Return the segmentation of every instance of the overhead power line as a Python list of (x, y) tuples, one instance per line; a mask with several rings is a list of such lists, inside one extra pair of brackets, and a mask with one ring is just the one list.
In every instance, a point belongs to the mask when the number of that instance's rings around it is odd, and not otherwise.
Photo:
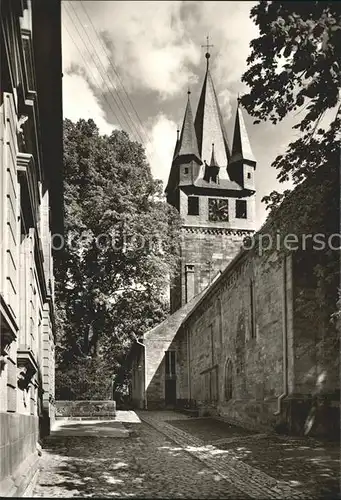
[[(122, 119), (120, 119), (110, 104), (110, 108), (113, 112), (118, 122), (122, 129), (127, 128), (131, 133), (131, 128), (126, 120), (124, 115), (121, 110), (116, 98), (108, 84), (103, 76), (101, 71), (94, 57), (91, 53), (84, 40), (78, 28), (73, 20), (71, 15), (67, 9), (65, 4), (65, 10), (78, 35), (90, 57), (92, 59), (93, 63), (109, 93), (113, 99), (115, 103), (118, 110), (123, 118), (126, 125), (122, 126), (123, 124)], [(82, 58), (86, 63), (87, 68), (89, 69), (91, 75), (91, 69), (89, 65), (82, 54)], [(69, 34), (72, 38), (70, 31)], [(73, 39), (73, 40), (75, 44), (75, 40)]]
[(125, 87), (114, 64), (111, 59), (107, 53), (107, 50), (100, 36), (87, 12), (82, 0), (80, 0), (80, 4), (88, 19), (102, 47), (105, 54), (108, 58), (109, 63), (115, 74), (134, 112), (137, 118), (141, 128), (145, 136), (151, 145), (151, 140), (148, 134), (143, 125), (139, 115), (125, 88)]
[[(127, 109), (118, 92), (116, 92), (118, 102), (114, 96), (115, 102), (121, 113), (127, 125), (133, 133), (139, 140), (144, 145), (144, 140), (141, 136), (139, 131), (131, 117)], [(89, 42), (93, 49), (98, 60), (100, 64), (103, 69), (104, 73), (114, 89), (117, 88), (115, 84), (107, 73), (106, 74), (107, 70), (103, 64), (94, 44), (91, 39), (88, 33), (84, 28), (76, 10), (70, 2), (69, 3), (74, 13), (77, 18), (79, 24), (83, 30), (86, 35)], [(121, 110), (120, 103), (124, 109), (125, 113)], [(126, 119), (126, 115), (129, 119), (130, 125)]]
[[(63, 24), (71, 40), (77, 49), (81, 56), (83, 60), (85, 67), (87, 67), (90, 71), (90, 68), (84, 56), (75, 40), (69, 30), (66, 24), (66, 23), (63, 22)], [(107, 97), (103, 92), (103, 96), (112, 112), (117, 122), (121, 127), (122, 129), (122, 126), (119, 119), (118, 118), (115, 111), (112, 107), (110, 102), (107, 98)]]
[[(117, 123), (123, 130), (126, 129), (132, 135), (138, 138), (139, 142), (144, 146), (148, 162), (151, 163), (147, 148), (140, 134), (136, 132), (136, 126), (134, 131), (127, 121), (127, 120), (112, 90), (106, 81), (106, 73), (103, 75), (96, 61), (88, 48), (69, 11), (65, 8), (65, 11), (69, 19), (77, 32), (79, 37), (86, 49), (92, 60), (100, 78), (105, 85), (117, 108), (125, 123), (125, 125), (113, 107), (107, 95), (102, 91), (101, 93), (113, 114)], [(82, 51), (64, 21), (63, 24), (71, 40), (77, 49), (81, 56), (85, 66), (85, 67), (91, 75), (91, 68)], [(102, 82), (98, 83), (97, 77), (95, 80), (100, 90)], [(98, 59), (101, 62), (95, 48), (92, 44)], [(110, 83), (114, 86), (113, 82)], [(102, 63), (101, 63), (104, 69), (105, 69)], [(81, 28), (85, 31), (83, 27)], [(64, 7), (66, 7), (65, 3)]]

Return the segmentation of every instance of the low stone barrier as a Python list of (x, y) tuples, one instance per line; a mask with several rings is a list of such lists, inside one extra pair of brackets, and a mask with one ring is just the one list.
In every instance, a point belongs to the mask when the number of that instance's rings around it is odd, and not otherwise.
[(114, 419), (116, 415), (116, 403), (114, 400), (94, 401), (74, 401), (60, 400), (55, 402), (56, 406), (56, 419), (78, 418), (87, 419)]

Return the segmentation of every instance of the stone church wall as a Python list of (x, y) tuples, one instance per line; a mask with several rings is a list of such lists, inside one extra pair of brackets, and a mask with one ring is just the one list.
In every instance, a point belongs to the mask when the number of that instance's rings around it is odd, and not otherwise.
[(181, 273), (176, 282), (171, 296), (175, 306), (179, 308), (181, 297), (185, 298), (187, 293), (186, 288), (187, 284), (186, 279), (186, 265), (190, 264), (194, 266), (194, 283), (193, 292), (195, 296), (202, 291), (212, 280), (218, 273), (224, 269), (240, 250), (243, 240), (249, 232), (208, 228), (206, 229), (200, 228), (187, 227), (182, 229), (182, 238)]
[[(187, 398), (203, 412), (207, 411), (219, 414), (247, 426), (257, 428), (281, 428), (294, 433), (303, 433), (311, 414), (318, 411), (321, 424), (316, 424), (313, 432), (325, 434), (328, 428), (336, 430), (338, 420), (339, 394), (339, 339), (336, 326), (331, 319), (332, 313), (336, 311), (337, 290), (339, 283), (338, 252), (328, 249), (323, 252), (309, 247), (284, 254), (276, 251), (260, 253), (256, 250), (239, 254), (199, 301), (177, 335), (175, 341), (183, 357), (188, 353), (187, 367), (184, 362), (179, 370), (184, 372), (178, 378), (190, 380)], [(318, 209), (323, 216), (314, 227), (314, 215), (308, 210), (298, 236), (325, 230), (325, 237), (333, 233), (338, 233), (338, 217), (331, 218), (329, 211), (332, 199), (337, 199), (338, 181), (334, 178), (335, 192), (320, 193)], [(316, 178), (312, 185), (306, 183), (296, 191), (296, 196), (310, 185), (313, 194), (320, 183)], [(319, 279), (315, 273), (317, 263), (328, 273)], [(189, 338), (186, 348), (183, 339), (187, 334)], [(268, 225), (261, 230), (266, 233)]]
[(174, 350), (177, 357), (178, 346), (173, 342), (174, 330), (166, 330), (160, 331), (160, 335), (151, 335), (150, 338), (147, 337), (144, 342), (146, 349), (146, 375), (147, 397), (147, 405), (148, 409), (157, 409), (165, 407), (165, 352), (169, 350)]
[[(254, 424), (255, 416), (253, 412), (260, 413), (263, 406), (275, 407), (276, 399), (282, 392), (282, 324), (281, 320), (282, 310), (282, 267), (269, 271), (262, 262), (253, 262), (244, 255), (210, 294), (206, 296), (188, 321), (190, 360), (190, 375), (191, 385), (189, 399), (194, 401), (203, 408), (215, 406), (221, 415), (229, 415), (233, 418)], [(227, 401), (225, 383), (225, 370), (228, 360), (232, 361), (233, 398)], [(254, 283), (255, 307), (254, 329), (252, 334), (251, 316), (250, 285), (251, 277)], [(248, 408), (250, 408), (250, 415), (248, 418)], [(261, 423), (261, 415), (257, 420)]]

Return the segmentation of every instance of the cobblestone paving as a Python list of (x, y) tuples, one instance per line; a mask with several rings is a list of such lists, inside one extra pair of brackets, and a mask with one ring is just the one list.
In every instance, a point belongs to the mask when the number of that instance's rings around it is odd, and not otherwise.
[(340, 498), (339, 493), (339, 448), (338, 444), (324, 443), (309, 439), (293, 439), (261, 434), (249, 435), (239, 428), (217, 421), (214, 430), (214, 419), (179, 418), (179, 414), (171, 413), (167, 415), (159, 412), (139, 412), (140, 418), (154, 426), (176, 442), (182, 445), (191, 453), (223, 476), (229, 478), (235, 485), (254, 498)]
[(51, 436), (45, 442), (42, 460), (42, 469), (32, 497), (60, 497), (100, 497), (173, 498), (223, 498), (240, 499), (248, 497), (206, 464), (194, 457), (154, 428), (145, 424), (131, 424), (125, 424), (132, 432), (132, 436), (125, 439), (120, 438)]
[(223, 421), (205, 417), (207, 418), (198, 418), (171, 420), (172, 424), (178, 428), (190, 433), (194, 435), (206, 443), (210, 442), (213, 443), (219, 439), (229, 438), (236, 437), (234, 438), (248, 437), (256, 433), (255, 432), (229, 424)]
[(323, 498), (335, 498), (340, 491), (340, 444), (335, 442), (319, 441), (314, 439), (281, 437), (276, 435), (258, 434), (250, 436), (250, 432), (222, 421), (216, 421), (210, 418), (198, 418), (198, 419), (171, 421), (173, 425), (196, 436), (222, 450), (227, 450), (237, 458), (248, 464), (257, 468), (277, 479), (286, 481), (298, 490), (310, 491), (311, 495)]

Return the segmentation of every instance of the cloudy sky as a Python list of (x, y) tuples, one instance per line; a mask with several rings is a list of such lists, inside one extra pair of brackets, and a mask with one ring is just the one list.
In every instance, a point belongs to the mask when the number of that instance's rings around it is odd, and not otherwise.
[[(154, 177), (167, 181), (176, 138), (176, 128), (181, 126), (186, 103), (188, 86), (191, 90), (192, 106), (195, 111), (204, 76), (206, 64), (204, 44), (208, 33), (212, 44), (210, 67), (230, 141), (232, 136), (237, 94), (247, 90), (240, 80), (247, 66), (246, 59), (250, 52), (249, 42), (258, 35), (258, 30), (248, 16), (254, 2), (242, 1), (232, 2), (178, 1), (66, 1), (62, 1), (63, 41), (63, 96), (64, 116), (75, 121), (80, 118), (93, 118), (102, 133), (110, 133), (113, 128), (124, 128), (132, 138), (144, 144)], [(266, 214), (261, 198), (274, 189), (283, 190), (284, 186), (276, 182), (276, 172), (269, 164), (283, 151), (294, 135), (292, 130), (293, 118), (288, 118), (275, 127), (269, 123), (253, 125), (253, 120), (243, 111), (254, 154), (257, 159), (256, 185), (258, 194), (257, 209), (258, 226), (264, 221)]]

